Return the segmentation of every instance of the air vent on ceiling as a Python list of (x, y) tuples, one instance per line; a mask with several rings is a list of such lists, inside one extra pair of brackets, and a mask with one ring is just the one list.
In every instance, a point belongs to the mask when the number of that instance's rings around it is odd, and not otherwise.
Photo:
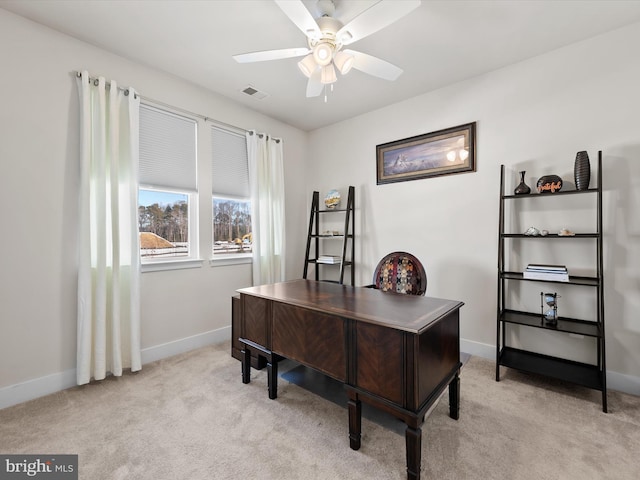
[(243, 93), (259, 100), (266, 98), (269, 94), (265, 92), (257, 90), (256, 88), (251, 85), (249, 85), (244, 88), (240, 91)]

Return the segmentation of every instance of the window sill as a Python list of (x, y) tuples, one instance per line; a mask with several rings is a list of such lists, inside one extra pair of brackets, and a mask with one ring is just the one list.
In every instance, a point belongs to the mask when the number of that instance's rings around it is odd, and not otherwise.
[(214, 257), (210, 261), (210, 266), (216, 267), (245, 264), (251, 264), (253, 258), (251, 254), (240, 255), (237, 254), (233, 255), (222, 255)]
[(197, 259), (190, 259), (188, 260), (182, 260), (162, 261), (145, 263), (141, 264), (141, 273), (160, 271), (184, 269), (199, 268), (203, 265), (203, 260)]

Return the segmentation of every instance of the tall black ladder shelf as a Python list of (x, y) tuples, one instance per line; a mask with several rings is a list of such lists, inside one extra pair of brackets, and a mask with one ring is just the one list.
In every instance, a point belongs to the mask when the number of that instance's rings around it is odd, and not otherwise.
[[(496, 366), (496, 381), (500, 381), (500, 365), (527, 372), (540, 374), (553, 378), (594, 389), (602, 392), (602, 411), (607, 412), (606, 359), (605, 350), (605, 325), (603, 259), (602, 177), (602, 152), (599, 150), (597, 164), (597, 187), (584, 190), (559, 191), (552, 194), (509, 194), (505, 192), (505, 165), (501, 166), (498, 250), (497, 310)], [(536, 280), (524, 277), (523, 272), (511, 271), (505, 261), (505, 239), (520, 238), (528, 242), (577, 242), (596, 241), (595, 276), (570, 276), (568, 281), (561, 284), (594, 289), (596, 297), (596, 306), (595, 319), (587, 320), (559, 317), (556, 324), (547, 324), (540, 313), (517, 311), (509, 308), (506, 296), (509, 282), (518, 281), (556, 283), (548, 280)], [(558, 201), (561, 196), (574, 194), (585, 195), (596, 195), (595, 232), (578, 233), (573, 236), (561, 236), (551, 233), (545, 236), (528, 236), (524, 234), (505, 231), (505, 202), (527, 202), (528, 198), (544, 198), (550, 202)], [(584, 336), (594, 338), (596, 344), (595, 363), (578, 362), (555, 356), (542, 354), (507, 345), (505, 332), (508, 325), (517, 325)]]
[[(355, 186), (349, 186), (346, 208), (320, 209), (320, 199), (318, 190), (313, 192), (308, 231), (304, 267), (303, 278), (307, 280), (310, 264), (315, 265), (315, 280), (321, 280), (320, 267), (334, 267), (339, 266), (339, 279), (337, 283), (344, 284), (345, 270), (349, 269), (351, 285), (355, 286), (355, 266), (354, 262), (355, 252), (354, 238), (355, 220), (354, 214), (355, 204)], [(320, 230), (321, 226), (320, 215), (342, 213), (344, 217), (344, 225), (343, 232), (337, 235), (331, 234), (323, 234)], [(342, 239), (340, 263), (332, 263), (323, 261), (321, 254), (321, 243), (328, 239)], [(312, 250), (312, 241), (314, 244)]]

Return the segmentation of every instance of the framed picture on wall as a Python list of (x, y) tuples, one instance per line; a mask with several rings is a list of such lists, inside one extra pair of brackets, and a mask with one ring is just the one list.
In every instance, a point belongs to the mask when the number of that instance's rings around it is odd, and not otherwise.
[(376, 146), (377, 166), (377, 185), (419, 179), (450, 174), (475, 171), (475, 122), (467, 124), (391, 142)]

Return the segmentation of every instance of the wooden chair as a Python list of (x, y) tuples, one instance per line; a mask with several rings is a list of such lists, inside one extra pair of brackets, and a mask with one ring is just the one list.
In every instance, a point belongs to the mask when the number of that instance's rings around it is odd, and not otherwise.
[(425, 270), (420, 261), (414, 256), (406, 252), (399, 251), (390, 253), (380, 260), (375, 270), (372, 287), (387, 292), (406, 294), (419, 295), (424, 296), (427, 288), (427, 278)]

